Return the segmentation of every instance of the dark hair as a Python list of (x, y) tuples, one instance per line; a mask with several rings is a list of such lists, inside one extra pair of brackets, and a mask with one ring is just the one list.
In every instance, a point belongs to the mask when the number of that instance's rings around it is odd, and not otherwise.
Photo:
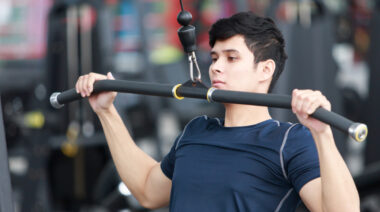
[(276, 26), (272, 19), (260, 17), (251, 12), (240, 12), (228, 18), (219, 19), (217, 22), (213, 24), (209, 32), (209, 43), (212, 48), (217, 40), (225, 40), (236, 35), (243, 35), (247, 46), (252, 52), (254, 55), (255, 59), (254, 63), (256, 63), (270, 59), (274, 60), (276, 67), (268, 91), (271, 92), (275, 83), (283, 70), (287, 56), (284, 49), (285, 45), (282, 34)]

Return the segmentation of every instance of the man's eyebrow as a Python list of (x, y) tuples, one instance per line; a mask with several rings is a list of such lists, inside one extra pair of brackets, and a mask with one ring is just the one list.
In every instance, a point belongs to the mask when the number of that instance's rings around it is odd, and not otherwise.
[[(226, 49), (221, 51), (224, 53), (239, 53), (239, 51), (235, 49)], [(217, 54), (215, 55), (219, 54), (215, 51), (211, 51), (210, 54), (210, 55), (214, 55)]]
[(239, 51), (235, 49), (225, 49), (227, 50), (223, 50), (222, 52), (227, 53), (239, 53)]

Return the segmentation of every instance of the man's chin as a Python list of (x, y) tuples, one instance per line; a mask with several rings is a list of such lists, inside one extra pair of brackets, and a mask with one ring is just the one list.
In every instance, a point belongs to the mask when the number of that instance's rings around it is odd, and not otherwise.
[(224, 83), (215, 83), (211, 85), (213, 86), (211, 87), (217, 88), (215, 89), (219, 89), (228, 90), (225, 85)]

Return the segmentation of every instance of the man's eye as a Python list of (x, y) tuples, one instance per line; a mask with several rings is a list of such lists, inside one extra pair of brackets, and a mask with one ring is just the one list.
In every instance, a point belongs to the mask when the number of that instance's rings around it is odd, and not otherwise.
[(229, 62), (230, 61), (234, 61), (237, 60), (237, 57), (228, 57)]
[(212, 61), (213, 63), (217, 61), (217, 58), (212, 58)]

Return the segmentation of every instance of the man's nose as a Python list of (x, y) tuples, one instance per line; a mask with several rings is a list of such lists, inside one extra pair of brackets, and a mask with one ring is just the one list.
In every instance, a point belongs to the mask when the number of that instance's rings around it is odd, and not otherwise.
[(223, 72), (223, 62), (219, 59), (217, 60), (212, 64), (211, 65), (211, 70), (214, 72), (220, 73)]

